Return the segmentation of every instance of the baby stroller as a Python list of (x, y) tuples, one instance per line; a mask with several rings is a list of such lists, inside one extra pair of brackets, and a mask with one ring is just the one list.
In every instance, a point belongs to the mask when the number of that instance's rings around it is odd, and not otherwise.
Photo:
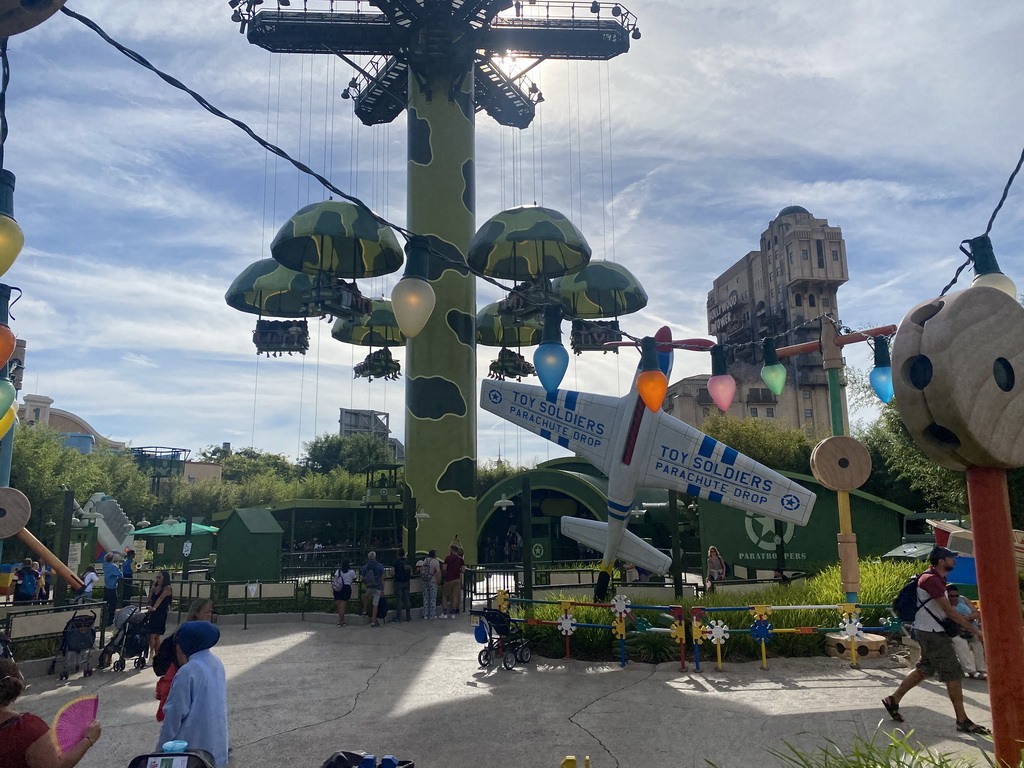
[(95, 612), (75, 612), (65, 625), (62, 635), (59, 654), (52, 660), (48, 672), (53, 675), (57, 667), (58, 661), (62, 663), (59, 680), (68, 680), (72, 664), (76, 672), (82, 670), (85, 677), (92, 676), (91, 655), (96, 638), (97, 631), (95, 627), (96, 617)]
[[(139, 755), (132, 759), (127, 768), (147, 768), (151, 766), (173, 765), (177, 768), (215, 768), (215, 761), (212, 755), (208, 751), (199, 749), (186, 749), (185, 751), (168, 753), (164, 752)], [(186, 758), (182, 762), (181, 758)]]
[(482, 668), (490, 667), (492, 659), (501, 658), (505, 669), (513, 669), (516, 663), (528, 663), (532, 656), (529, 640), (517, 623), (512, 622), (509, 615), (496, 609), (472, 610), (471, 615), (480, 617), (486, 629), (487, 639), (485, 646), (478, 655), (478, 662)]
[(128, 605), (118, 611), (114, 619), (115, 633), (102, 652), (99, 666), (106, 667), (115, 653), (121, 657), (112, 663), (113, 671), (120, 672), (126, 670), (126, 659), (134, 657), (134, 669), (141, 669), (146, 666), (149, 649), (149, 618), (148, 613), (140, 611), (137, 606)]

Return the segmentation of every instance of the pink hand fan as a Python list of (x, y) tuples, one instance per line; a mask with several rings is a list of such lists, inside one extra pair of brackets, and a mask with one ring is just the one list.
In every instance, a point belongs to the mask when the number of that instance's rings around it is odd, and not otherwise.
[(58, 712), (54, 719), (51, 731), (54, 740), (59, 750), (63, 753), (71, 749), (83, 739), (87, 727), (96, 717), (98, 710), (98, 697), (94, 695), (76, 698), (64, 705)]

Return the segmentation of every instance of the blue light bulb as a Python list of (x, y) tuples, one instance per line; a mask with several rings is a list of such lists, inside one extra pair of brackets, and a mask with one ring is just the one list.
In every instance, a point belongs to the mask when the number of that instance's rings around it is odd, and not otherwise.
[(890, 366), (884, 366), (880, 367), (874, 367), (871, 371), (869, 377), (870, 383), (875, 393), (883, 403), (889, 403), (894, 395), (892, 376), (892, 370)]
[(538, 377), (546, 392), (553, 393), (557, 390), (568, 368), (569, 356), (567, 351), (561, 343), (551, 342), (546, 342), (539, 345), (534, 355), (534, 366)]

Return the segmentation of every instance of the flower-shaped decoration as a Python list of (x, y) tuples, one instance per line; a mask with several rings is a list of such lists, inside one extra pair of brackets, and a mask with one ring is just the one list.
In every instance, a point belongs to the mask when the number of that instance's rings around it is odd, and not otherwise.
[(848, 617), (843, 620), (840, 625), (840, 630), (849, 640), (853, 640), (859, 636), (862, 628), (862, 625), (860, 621), (854, 617)]
[[(685, 624), (680, 622), (673, 622), (670, 629), (670, 635), (674, 641), (680, 644), (686, 642), (686, 637)], [(698, 639), (698, 643), (701, 642), (699, 635), (695, 634)]]
[(612, 611), (621, 617), (627, 612), (631, 603), (630, 599), (626, 596), (618, 593), (612, 600)]
[(509, 594), (507, 590), (498, 590), (496, 594), (496, 608), (503, 613), (508, 613), (510, 604), (509, 598)]
[(751, 624), (750, 631), (751, 637), (757, 641), (767, 643), (771, 641), (774, 636), (773, 631), (773, 625), (764, 619), (759, 619)]
[(566, 612), (558, 618), (558, 631), (564, 636), (568, 636), (574, 634), (576, 627), (576, 621), (574, 617), (571, 613)]
[(704, 626), (703, 630), (703, 636), (710, 639), (713, 644), (718, 645), (722, 645), (730, 637), (729, 628), (722, 620), (714, 620), (709, 624)]
[(565, 600), (561, 600), (559, 606), (560, 612), (563, 614), (571, 613), (572, 607), (571, 601)]
[(623, 616), (618, 616), (615, 620), (612, 626), (613, 628), (613, 635), (618, 639), (624, 638), (626, 633), (625, 624), (625, 620)]
[(760, 621), (765, 621), (772, 612), (772, 607), (764, 605), (760, 605), (758, 606), (752, 606), (749, 611), (750, 614), (754, 616), (755, 620)]

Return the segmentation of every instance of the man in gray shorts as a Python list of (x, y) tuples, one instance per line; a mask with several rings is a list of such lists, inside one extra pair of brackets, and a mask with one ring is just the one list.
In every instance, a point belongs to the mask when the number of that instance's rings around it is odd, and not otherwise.
[(990, 730), (971, 721), (965, 712), (962, 689), (963, 672), (956, 655), (951, 636), (947, 634), (942, 622), (948, 620), (982, 640), (981, 631), (965, 618), (950, 604), (946, 594), (946, 576), (954, 567), (957, 553), (937, 545), (930, 553), (931, 566), (917, 581), (917, 611), (913, 625), (915, 638), (921, 646), (921, 657), (914, 670), (909, 673), (894, 693), (881, 701), (892, 718), (898, 722), (905, 721), (899, 710), (899, 704), (905, 694), (932, 675), (945, 684), (955, 712), (957, 731), (987, 736)]
[(380, 625), (378, 618), (378, 609), (384, 583), (384, 566), (377, 561), (375, 551), (370, 551), (367, 556), (367, 561), (361, 568), (361, 574), (367, 599), (372, 603), (371, 621), (370, 626), (376, 627)]

